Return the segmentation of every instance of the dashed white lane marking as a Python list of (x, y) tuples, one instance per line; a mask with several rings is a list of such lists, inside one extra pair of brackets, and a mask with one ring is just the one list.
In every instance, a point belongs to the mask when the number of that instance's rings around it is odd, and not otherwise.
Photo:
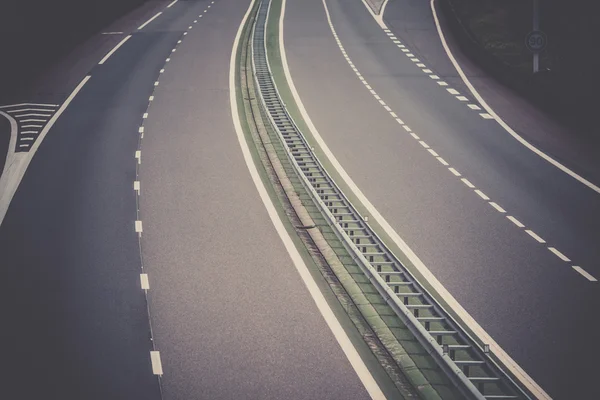
[(469, 181), (469, 180), (465, 178), (461, 178), (461, 181), (468, 187), (472, 189), (476, 187)]
[(485, 119), (494, 119), (494, 117), (487, 113), (480, 113), (480, 116)]
[(451, 94), (456, 95), (460, 94), (459, 93), (456, 89), (450, 88), (445, 89)]
[(168, 8), (172, 7), (175, 3), (177, 3), (178, 0), (175, 0), (171, 2), (167, 7)]
[(427, 74), (432, 74), (433, 71), (429, 69), (422, 69), (423, 72)]
[(489, 204), (493, 207), (499, 212), (502, 213), (506, 213), (506, 211), (500, 206), (496, 203), (492, 201), (490, 201)]
[(552, 247), (548, 247), (548, 251), (549, 250), (564, 262), (570, 262), (571, 260), (558, 250), (556, 248)]
[(149, 99), (150, 102), (154, 100), (154, 96), (150, 96)]
[(159, 81), (155, 81), (154, 85), (155, 87), (159, 85)]
[(443, 81), (437, 81), (437, 84), (441, 86), (447, 86), (448, 84), (447, 82)]
[(135, 223), (135, 232), (139, 234), (141, 234), (143, 232), (142, 221), (138, 220), (136, 220)]
[(491, 199), (480, 190), (479, 189), (475, 189), (475, 193), (479, 195), (483, 200), (488, 201)]
[(430, 147), (427, 143), (421, 140), (420, 142), (419, 140), (419, 144), (421, 144), (425, 149), (429, 149)]
[(159, 351), (150, 351), (151, 361), (153, 374), (156, 375), (162, 376), (163, 374), (163, 370)]
[(439, 156), (438, 153), (433, 150), (434, 149), (429, 148), (428, 151), (432, 156), (437, 157)]
[(421, 63), (417, 63), (416, 66), (421, 68), (425, 68), (426, 66), (425, 64)]
[(508, 219), (514, 224), (518, 227), (520, 228), (524, 228), (526, 226), (519, 221), (519, 220), (512, 216), (508, 215), (507, 218)]
[(430, 78), (436, 80), (440, 79), (438, 75), (429, 75)]
[(468, 104), (468, 107), (473, 110), (481, 110), (481, 109), (478, 105), (474, 104)]
[(147, 119), (148, 117), (148, 113), (144, 113), (143, 115), (143, 119)]
[(98, 64), (101, 65), (105, 63), (113, 54), (113, 53), (119, 49), (119, 47), (123, 46), (127, 40), (128, 41), (131, 37), (131, 35), (127, 35), (114, 47), (113, 46), (112, 50), (107, 53)]
[(597, 282), (597, 279), (579, 266), (572, 266), (572, 268), (587, 279), (592, 282)]
[(176, 52), (176, 51), (175, 47), (173, 50), (172, 48), (172, 52)]
[(419, 140), (420, 138), (416, 133), (412, 132), (410, 132), (410, 134), (414, 139)]
[(457, 96), (456, 98), (460, 101), (468, 101), (468, 98), (464, 96)]
[(436, 158), (442, 165), (447, 166), (450, 164), (448, 163), (441, 157), (436, 157)]
[(533, 238), (540, 243), (541, 243), (543, 244), (547, 242), (543, 239), (541, 237), (531, 230), (528, 229), (524, 231), (526, 232)]
[(412, 58), (411, 61), (417, 63), (421, 61), (417, 58)]
[(158, 13), (145, 22), (140, 26), (139, 25), (138, 30), (140, 30), (144, 28), (144, 27), (150, 23), (155, 19), (159, 17), (162, 13), (163, 12), (158, 12)]
[(452, 172), (456, 177), (461, 176), (461, 175), (455, 168), (452, 167), (448, 168), (450, 172)]
[(168, 63), (170, 60), (170, 58), (168, 58), (164, 61)]
[(199, 21), (195, 20), (194, 19), (193, 23), (197, 23)]
[(141, 164), (141, 151), (139, 150), (135, 152), (135, 157), (138, 161), (138, 164)]
[(193, 26), (190, 26), (189, 25), (188, 30), (193, 28)]
[(148, 275), (146, 273), (142, 273), (141, 275), (140, 273), (140, 280), (141, 288), (144, 290), (149, 290), (150, 288)]
[(136, 181), (138, 180), (134, 181), (134, 186), (133, 184), (134, 190), (135, 191), (139, 194), (140, 190), (140, 181)]
[(143, 133), (144, 131), (144, 127), (142, 126), (140, 126), (138, 130), (139, 133)]
[(411, 128), (407, 125), (403, 125), (402, 127), (408, 132), (411, 132)]

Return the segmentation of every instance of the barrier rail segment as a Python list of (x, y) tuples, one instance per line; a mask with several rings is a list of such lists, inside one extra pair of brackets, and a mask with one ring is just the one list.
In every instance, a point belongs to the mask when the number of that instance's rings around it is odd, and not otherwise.
[(490, 356), (487, 346), (482, 347), (438, 304), (427, 290), (422, 286), (368, 225), (367, 220), (360, 215), (329, 175), (287, 111), (271, 73), (266, 46), (266, 22), (272, 0), (261, 0), (252, 31), (251, 52), (254, 79), (260, 95), (260, 102), (274, 129), (277, 133), (301, 182), (342, 243), (380, 294), (416, 337), (465, 397), (472, 399), (532, 399), (530, 395), (513, 380)]

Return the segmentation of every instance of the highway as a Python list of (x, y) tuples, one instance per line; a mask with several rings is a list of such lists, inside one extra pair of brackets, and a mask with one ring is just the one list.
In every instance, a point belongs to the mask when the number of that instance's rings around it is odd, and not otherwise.
[[(163, 2), (159, 16), (147, 15), (147, 24), (130, 26), (131, 37), (124, 41), (127, 31), (113, 43), (121, 46), (97, 59), (98, 64), (78, 78), (82, 81), (69, 99), (62, 93), (46, 100), (66, 105), (39, 146), (0, 226), (0, 253), (2, 257), (1, 309), (4, 347), (3, 393), (14, 399), (215, 399), (254, 398), (258, 399), (371, 398), (355, 369), (361, 362), (348, 360), (348, 350), (338, 343), (340, 335), (322, 315), (324, 306), (310, 295), (266, 209), (252, 180), (235, 132), (230, 105), (229, 67), (234, 39), (251, 1), (220, 0)], [(19, 106), (6, 108), (16, 117)], [(2, 122), (3, 135), (9, 128)]]
[(326, 0), (331, 26), (322, 0), (288, 1), (284, 24), (284, 42), (291, 77), (308, 114), (326, 144), (356, 185), (445, 287), (483, 327), (553, 398), (597, 398), (600, 394), (594, 379), (598, 372), (597, 359), (600, 353), (594, 345), (598, 324), (592, 316), (600, 303), (597, 285), (571, 267), (583, 267), (592, 277), (599, 277), (600, 194), (547, 162), (514, 138), (482, 109), (461, 80), (442, 47), (428, 1), (391, 0), (383, 18), (390, 30), (384, 32), (361, 1)]
[[(329, 292), (323, 296), (289, 237), (253, 165), (237, 121), (230, 62), (252, 0), (153, 0), (81, 45), (59, 68), (13, 99), (0, 104), (0, 159), (10, 161), (0, 181), (1, 304), (3, 349), (3, 391), (10, 399), (364, 399), (397, 398), (391, 383), (351, 324)], [(460, 77), (443, 46), (429, 0), (389, 0), (379, 24), (362, 0), (285, 0), (283, 36), (289, 75), (312, 125), (353, 182), (446, 289), (487, 332), (553, 399), (600, 399), (597, 337), (600, 269), (600, 169), (590, 151), (579, 161), (577, 148), (544, 142), (546, 130), (524, 111), (503, 108), (503, 120), (528, 129), (517, 132), (537, 146), (534, 152), (493, 118)], [(493, 106), (511, 100), (498, 91), (484, 90)], [(458, 63), (468, 63), (449, 39)], [(475, 82), (481, 72), (465, 71)]]

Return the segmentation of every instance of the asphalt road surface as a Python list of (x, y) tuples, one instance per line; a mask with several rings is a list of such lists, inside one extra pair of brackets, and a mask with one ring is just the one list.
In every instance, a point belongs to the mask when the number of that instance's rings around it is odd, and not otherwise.
[[(597, 282), (590, 282), (571, 267), (580, 266), (596, 278), (600, 277), (600, 195), (569, 176), (523, 146), (494, 121), (479, 115), (486, 112), (469, 108), (467, 104), (478, 105), (453, 68), (440, 42), (428, 1), (390, 0), (384, 18), (392, 31), (388, 34), (376, 23), (361, 1), (327, 0), (333, 26), (344, 49), (357, 70), (369, 84), (368, 89), (343, 55), (330, 29), (322, 0), (288, 1), (284, 29), (285, 44), (291, 75), (309, 116), (337, 159), (366, 196), (457, 300), (546, 391), (555, 398), (600, 398), (600, 390), (594, 379), (598, 374), (597, 318), (593, 317), (600, 304)], [(421, 138), (415, 140), (389, 113), (393, 112)], [(565, 262), (548, 249), (554, 247), (572, 261)], [(485, 195), (480, 196), (460, 179), (465, 178)], [(522, 229), (505, 216), (515, 216), (526, 227)], [(540, 243), (524, 230), (529, 229), (547, 243)], [(458, 99), (457, 95), (467, 96), (466, 102)], [(507, 212), (501, 213), (490, 201)], [(438, 156), (450, 165), (443, 165)]]
[[(132, 37), (105, 61), (88, 72), (91, 77), (52, 128), (33, 159), (0, 228), (2, 337), (3, 393), (12, 399), (217, 399), (248, 398), (262, 399), (369, 398), (367, 393), (302, 282), (272, 224), (252, 182), (237, 140), (229, 106), (229, 63), (233, 40), (250, 1), (217, 0), (210, 1), (179, 1), (142, 29), (132, 28)], [(140, 125), (145, 127), (140, 169), (141, 195), (138, 214), (143, 223), (142, 248), (134, 227), (138, 217), (134, 186)], [(154, 375), (149, 352), (153, 347), (161, 353), (163, 373), (161, 381)], [(151, 284), (147, 299), (139, 283), (142, 260)], [(66, 96), (57, 95), (52, 101), (61, 104)], [(155, 97), (148, 110), (149, 96)]]

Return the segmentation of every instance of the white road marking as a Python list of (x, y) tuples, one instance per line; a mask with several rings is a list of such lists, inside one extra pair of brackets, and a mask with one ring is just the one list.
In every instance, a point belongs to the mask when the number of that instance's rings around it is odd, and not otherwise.
[(439, 157), (439, 154), (432, 149), (430, 148), (429, 147), (428, 151), (431, 155), (435, 157)]
[(135, 157), (138, 161), (138, 164), (141, 164), (141, 150), (140, 152), (139, 150), (135, 152)]
[(159, 81), (155, 81), (154, 85), (155, 87), (159, 85)]
[(45, 117), (49, 117), (53, 114), (49, 114), (33, 113), (25, 113), (27, 114), (22, 114), (16, 115), (14, 116), (18, 118), (22, 117), (31, 116)]
[(138, 30), (140, 30), (142, 29), (151, 22), (155, 19), (159, 17), (162, 13), (163, 12), (158, 12), (158, 13), (144, 23), (140, 26), (139, 25)]
[(429, 75), (430, 78), (436, 80), (440, 79), (439, 78), (439, 76), (435, 75)]
[[(519, 135), (495, 113), (474, 87), (468, 79), (452, 53), (446, 41), (445, 36), (441, 28), (435, 7), (434, 0), (430, 0), (430, 6), (434, 19), (435, 25), (443, 47), (447, 55), (463, 81), (473, 95), (485, 110), (512, 136), (523, 145), (536, 154), (545, 160), (596, 192), (600, 194), (600, 187), (594, 184), (576, 173), (533, 146)], [(539, 397), (546, 399), (551, 398), (523, 371), (519, 371), (519, 376), (526, 378), (528, 383), (527, 387), (531, 390)]]
[(559, 258), (563, 261), (568, 262), (572, 261), (571, 260), (558, 250), (556, 248), (552, 247), (548, 247), (548, 251), (549, 250)]
[(399, 124), (403, 125), (404, 123), (404, 121), (399, 118), (395, 118), (395, 119)]
[(470, 188), (472, 189), (476, 187), (470, 182), (470, 181), (465, 178), (461, 178), (461, 181)]
[(523, 224), (518, 220), (515, 217), (508, 215), (507, 218), (508, 219), (512, 222), (518, 227), (520, 228), (524, 228), (526, 226)]
[(384, 108), (386, 111), (391, 112), (391, 108), (389, 106), (385, 105)]
[(397, 118), (397, 116), (394, 112), (390, 111), (390, 115), (394, 118)]
[(21, 140), (24, 141), (32, 141), (35, 139), (32, 137), (22, 137)]
[(104, 35), (115, 35), (122, 34), (125, 32), (104, 32), (100, 34)]
[(451, 94), (456, 95), (460, 94), (459, 93), (456, 89), (450, 88), (445, 89)]
[(451, 172), (456, 176), (461, 176), (461, 175), (457, 170), (452, 167), (451, 167), (449, 168), (448, 168), (450, 172)]
[(142, 221), (138, 220), (136, 220), (135, 223), (135, 232), (141, 234), (143, 232)]
[(15, 113), (31, 111), (48, 112), (54, 111), (46, 108), (22, 108), (24, 109), (20, 109), (8, 110), (9, 113)]
[(411, 130), (411, 128), (407, 125), (403, 125), (403, 128), (408, 132), (412, 131)]
[(193, 23), (197, 23), (199, 21), (195, 20), (194, 19)]
[(429, 145), (425, 142), (421, 140), (421, 141), (418, 142), (426, 149), (430, 148), (429, 147)]
[(144, 131), (144, 127), (142, 126), (140, 127), (139, 127), (138, 131), (139, 133), (143, 133)]
[(402, 47), (401, 51), (407, 53), (411, 50), (404, 48), (403, 49)]
[(146, 119), (148, 117), (148, 113), (144, 113), (143, 115), (143, 119)]
[(150, 351), (151, 361), (153, 374), (156, 375), (162, 376), (163, 372), (161, 360), (159, 351)]
[(473, 110), (479, 110), (481, 109), (478, 105), (474, 104), (468, 104), (468, 107)]
[(397, 47), (401, 48), (405, 48), (405, 45), (398, 45)]
[(489, 204), (493, 207), (499, 212), (502, 213), (506, 213), (506, 211), (500, 206), (496, 203), (492, 201), (490, 201)]
[(168, 58), (164, 61), (168, 63), (170, 60), (170, 58)]
[(448, 163), (441, 157), (438, 157), (436, 158), (442, 165), (447, 166), (450, 164)]
[(371, 94), (376, 95), (376, 93), (372, 88), (370, 91)]
[(23, 125), (22, 128), (39, 128), (43, 127), (43, 125)]
[(406, 56), (410, 58), (414, 57), (414, 54), (410, 53), (406, 54)]
[(401, 44), (401, 41), (397, 40), (394, 40), (393, 43), (397, 44)]
[(494, 119), (494, 117), (487, 113), (480, 113), (480, 116), (485, 119)]
[(438, 81), (437, 84), (441, 86), (447, 86), (448, 84), (444, 81)]
[[(284, 67), (284, 72), (294, 97), (302, 115), (317, 142), (326, 156), (345, 182), (361, 203), (365, 206), (369, 213), (380, 225), (386, 233), (421, 273), (423, 277), (444, 300), (463, 322), (482, 342), (490, 345), (490, 350), (511, 372), (522, 383), (539, 398), (545, 400), (551, 398), (535, 382), (470, 315), (432, 273), (406, 243), (381, 215), (352, 180), (334, 156), (321, 137), (303, 106), (287, 67), (287, 63), (283, 41), (280, 41), (280, 50)], [(367, 10), (382, 29), (388, 29), (381, 15), (375, 14), (366, 1), (362, 0), (363, 4)], [(327, 16), (331, 31), (335, 32), (325, 0), (322, 0)], [(280, 23), (280, 37), (283, 37), (282, 23)]]
[(175, 3), (177, 3), (178, 0), (175, 0), (171, 2), (167, 7), (168, 8), (172, 7)]
[(0, 106), (0, 109), (9, 109), (14, 107), (29, 106), (37, 106), (42, 107), (55, 108), (59, 106), (60, 105), (55, 104), (51, 104), (33, 103), (17, 103), (19, 104), (15, 104)]
[(142, 273), (141, 275), (140, 273), (140, 278), (141, 288), (144, 290), (149, 290), (150, 288), (148, 275), (146, 273)]
[(422, 69), (423, 72), (427, 74), (431, 74), (433, 71), (429, 69)]
[(186, 32), (183, 33), (184, 36), (188, 34), (187, 30)]
[(479, 189), (475, 189), (475, 193), (480, 196), (483, 200), (488, 201), (491, 199), (480, 190)]
[(383, 106), (386, 104), (383, 100), (379, 99), (379, 103)]
[(587, 279), (592, 282), (597, 282), (597, 279), (580, 267), (578, 266), (572, 266), (572, 268), (583, 276)]
[(176, 51), (175, 47), (173, 50), (172, 48), (172, 52), (176, 52)]
[(194, 27), (192, 26), (188, 26), (188, 30), (192, 29)]
[(468, 101), (468, 98), (464, 96), (457, 96), (456, 98), (460, 101)]
[(410, 134), (414, 139), (419, 140), (420, 140), (420, 138), (416, 133), (412, 132), (410, 132)]
[(417, 58), (413, 58), (410, 60), (416, 63), (420, 62), (421, 61)]
[(21, 134), (35, 134), (39, 132), (37, 131), (25, 131), (21, 132)]
[(398, 38), (392, 35), (391, 37), (390, 35), (390, 39), (394, 40), (398, 40), (396, 39)]
[(46, 120), (40, 119), (23, 119), (25, 120), (21, 120), (21, 122), (46, 122)]
[[(426, 66), (426, 65), (422, 63), (419, 63), (415, 65), (418, 67), (423, 68), (427, 67)], [(431, 70), (427, 70), (430, 71), (431, 73)]]
[[(242, 30), (256, 1), (252, 0), (236, 34), (231, 52), (229, 81), (230, 105), (236, 134), (247, 166), (253, 181), (270, 217), (273, 224), (304, 283), (315, 302), (320, 312), (351, 365), (372, 399), (377, 400), (386, 398), (355, 348), (322, 294), (284, 226), (268, 194), (254, 163), (241, 126), (237, 104), (235, 77), (237, 51)], [(283, 67), (286, 76), (289, 80), (289, 69), (285, 53), (283, 29), (283, 24), (286, 5), (286, 0), (283, 0), (279, 22), (279, 43)], [(290, 87), (294, 97), (298, 95), (290, 80)], [(298, 102), (301, 112), (305, 113), (302, 104)], [(309, 129), (313, 127), (312, 122), (308, 119)]]
[(546, 241), (539, 236), (534, 232), (531, 230), (525, 230), (530, 236), (540, 243), (546, 243)]
[(139, 195), (140, 189), (140, 181), (136, 181), (138, 180), (134, 181), (134, 186), (133, 184), (134, 190), (134, 191), (138, 192)]
[[(49, 120), (40, 134), (27, 153), (16, 153), (10, 150), (7, 155), (3, 171), (0, 177), (0, 225), (1, 225), (15, 193), (30, 163), (44, 139), (57, 120), (88, 81), (92, 75), (87, 75), (75, 88), (59, 108)], [(9, 140), (9, 148), (16, 148), (17, 132), (18, 128), (16, 120), (2, 111), (0, 111), (10, 122), (11, 126), (11, 136)], [(45, 122), (44, 120), (30, 119), (26, 122)], [(24, 105), (20, 103), (18, 106)]]
[(362, 82), (366, 85), (365, 86), (368, 90), (372, 90), (372, 87), (365, 81)]

